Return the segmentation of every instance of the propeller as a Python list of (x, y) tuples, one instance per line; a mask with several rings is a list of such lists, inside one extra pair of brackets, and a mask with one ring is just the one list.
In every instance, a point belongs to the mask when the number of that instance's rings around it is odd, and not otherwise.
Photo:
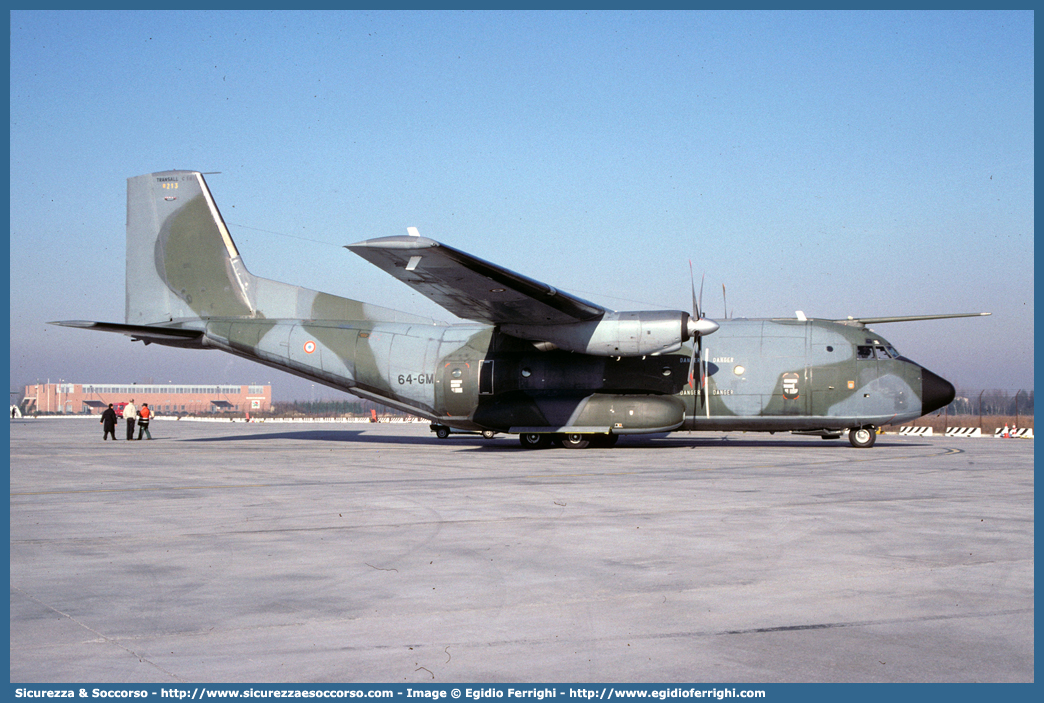
[[(692, 292), (692, 304), (693, 314), (689, 319), (687, 323), (687, 332), (690, 338), (694, 337), (695, 327), (692, 320), (694, 316), (698, 322), (700, 318), (699, 305), (695, 289), (693, 268), (691, 260), (689, 261), (691, 286)], [(699, 349), (702, 347), (700, 336), (695, 336), (687, 377), (690, 388), (695, 389), (694, 382), (694, 369), (695, 359)], [(701, 276), (701, 284), (700, 297), (702, 297), (703, 278)]]
[[(700, 301), (702, 300), (703, 278), (701, 278), (701, 285), (699, 299), (696, 293), (691, 259), (689, 263), (692, 294), (692, 303), (693, 313), (686, 324), (686, 331), (690, 339), (694, 339), (693, 350), (690, 359), (688, 375), (688, 382), (691, 388), (695, 389), (694, 380), (695, 360), (697, 355), (702, 353), (702, 337), (719, 329), (719, 325), (713, 321), (705, 318), (701, 311)], [(703, 373), (701, 373), (700, 387), (703, 387)]]

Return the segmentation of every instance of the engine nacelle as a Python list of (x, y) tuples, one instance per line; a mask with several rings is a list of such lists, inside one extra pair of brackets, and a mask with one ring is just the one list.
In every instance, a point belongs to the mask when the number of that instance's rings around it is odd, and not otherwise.
[(640, 356), (661, 354), (677, 351), (690, 336), (689, 314), (681, 311), (638, 311), (634, 312), (608, 312), (600, 320), (564, 325), (500, 325), (501, 332), (531, 341), (549, 343), (560, 349), (598, 356)]

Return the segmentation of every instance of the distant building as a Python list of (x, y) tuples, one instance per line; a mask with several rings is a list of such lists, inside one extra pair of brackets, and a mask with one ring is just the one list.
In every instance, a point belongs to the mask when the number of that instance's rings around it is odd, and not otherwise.
[(144, 402), (157, 414), (185, 414), (266, 412), (271, 409), (271, 386), (267, 385), (129, 384), (102, 384), (48, 383), (27, 385), (20, 407), (22, 413), (99, 414), (111, 403), (117, 406), (132, 399), (139, 408)]

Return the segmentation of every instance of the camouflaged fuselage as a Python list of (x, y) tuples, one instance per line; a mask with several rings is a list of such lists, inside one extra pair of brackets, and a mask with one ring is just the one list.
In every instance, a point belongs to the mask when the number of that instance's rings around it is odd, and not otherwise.
[(791, 430), (832, 429), (904, 421), (922, 415), (923, 368), (897, 354), (887, 341), (870, 330), (817, 320), (728, 320), (703, 348), (707, 372), (704, 390), (687, 384), (689, 350), (657, 356), (615, 358), (534, 349), (532, 345), (482, 325), (440, 326), (361, 321), (257, 320), (207, 320), (203, 346), (217, 348), (404, 409), (453, 427), (507, 432), (584, 430), (623, 433), (688, 429)]

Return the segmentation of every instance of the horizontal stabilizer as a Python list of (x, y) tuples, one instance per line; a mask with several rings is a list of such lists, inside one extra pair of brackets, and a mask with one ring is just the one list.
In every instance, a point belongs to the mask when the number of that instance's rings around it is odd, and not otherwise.
[(146, 344), (155, 343), (170, 346), (202, 348), (203, 331), (146, 325), (134, 325), (117, 323), (72, 320), (70, 321), (58, 321), (48, 323), (59, 326), (117, 333), (131, 337), (133, 341), (142, 341)]

